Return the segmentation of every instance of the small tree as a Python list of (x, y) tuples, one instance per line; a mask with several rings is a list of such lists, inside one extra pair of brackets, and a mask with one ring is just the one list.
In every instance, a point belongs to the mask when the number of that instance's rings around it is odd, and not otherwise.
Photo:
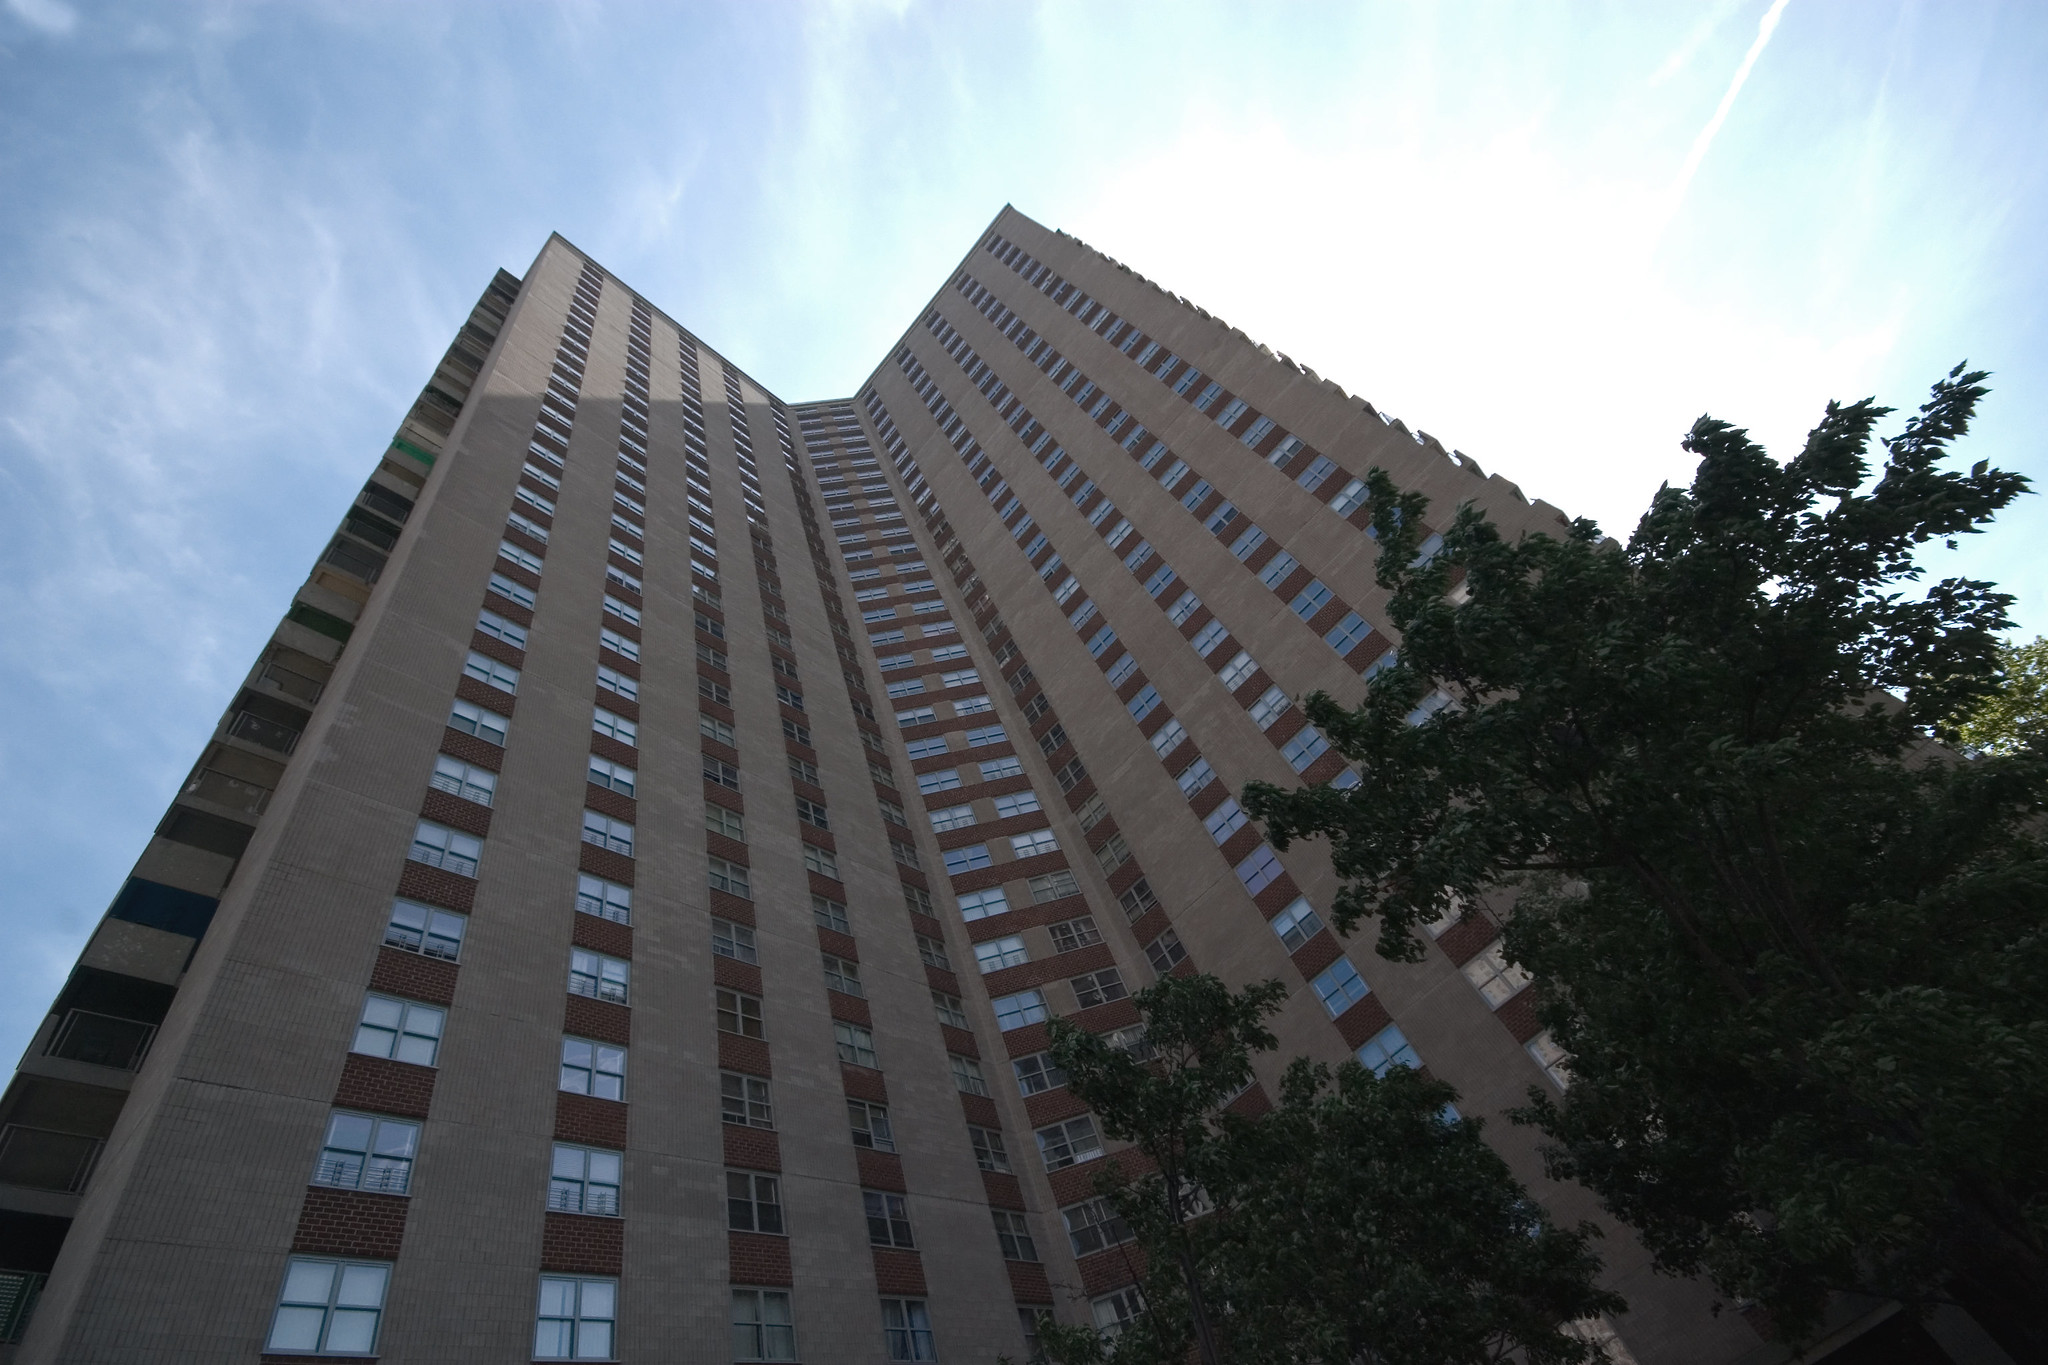
[(1303, 1060), (1289, 1067), (1278, 1106), (1260, 1115), (1233, 1115), (1222, 1108), (1250, 1082), (1252, 1054), (1275, 1046), (1263, 1022), (1285, 993), (1274, 981), (1233, 992), (1211, 976), (1166, 979), (1135, 997), (1145, 1020), (1145, 1047), (1123, 1050), (1071, 1026), (1055, 1024), (1053, 1056), (1110, 1136), (1133, 1143), (1132, 1157), (1109, 1159), (1095, 1184), (1135, 1233), (1145, 1311), (1106, 1351), (1091, 1329), (1051, 1327), (1041, 1337), (1049, 1357), (1068, 1365), (1111, 1359), (1117, 1365), (1179, 1365), (1193, 1348), (1205, 1360), (1258, 1365), (1345, 1365), (1362, 1358), (1388, 1365), (1484, 1365), (1518, 1349), (1539, 1365), (1587, 1360), (1591, 1350), (1562, 1324), (1624, 1306), (1592, 1283), (1599, 1267), (1586, 1242), (1591, 1231), (1554, 1228), (1480, 1136), (1480, 1125), (1450, 1113), (1451, 1087), (1398, 1067), (1381, 1079), (1349, 1061), (1335, 1073)]
[(1999, 689), (1963, 713), (1955, 725), (1957, 738), (1966, 749), (1975, 754), (2016, 755), (2031, 746), (2048, 752), (2048, 635), (2026, 644), (2002, 646), (1998, 654), (2005, 681)]
[[(1984, 375), (1956, 368), (1888, 447), (1875, 479), (1865, 456), (1884, 407), (1832, 404), (1798, 456), (1781, 466), (1733, 426), (1702, 417), (1684, 444), (1701, 459), (1691, 489), (1661, 489), (1624, 550), (1587, 523), (1510, 543), (1473, 507), (1460, 507), (1435, 558), (1417, 554), (1426, 501), (1372, 472), (1380, 571), (1402, 651), (1354, 712), (1318, 695), (1306, 710), (1366, 777), (1357, 790), (1252, 788), (1245, 801), (1276, 842), (1326, 835), (1345, 885), (1332, 915), (1341, 928), (1377, 915), (1383, 956), (1415, 961), (1424, 950), (1413, 930), (1467, 897), (1513, 901), (1506, 947), (1537, 976), (1543, 1020), (1572, 1058), (1563, 1104), (1536, 1090), (1526, 1117), (1549, 1134), (1552, 1172), (1588, 1183), (1673, 1274), (1709, 1273), (1728, 1293), (1759, 1301), (1794, 1335), (1815, 1321), (1828, 1290), (1966, 1300), (2020, 1357), (2048, 1358), (2036, 1309), (2048, 1282), (2048, 848), (2040, 837), (2048, 758), (2038, 750), (1963, 763), (1926, 738), (2000, 686), (1996, 638), (2011, 599), (1986, 583), (1951, 578), (1909, 595), (1923, 546), (1977, 530), (2026, 488), (2026, 479), (1979, 464), (1964, 474), (1939, 467), (1973, 415)], [(1453, 702), (1424, 718), (1417, 703), (1439, 687)]]

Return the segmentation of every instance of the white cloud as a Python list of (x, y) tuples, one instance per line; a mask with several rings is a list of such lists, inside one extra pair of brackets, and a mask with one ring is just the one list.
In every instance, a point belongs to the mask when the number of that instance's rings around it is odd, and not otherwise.
[(6, 8), (23, 22), (48, 35), (61, 37), (67, 36), (75, 29), (78, 19), (76, 11), (61, 0), (5, 0)]

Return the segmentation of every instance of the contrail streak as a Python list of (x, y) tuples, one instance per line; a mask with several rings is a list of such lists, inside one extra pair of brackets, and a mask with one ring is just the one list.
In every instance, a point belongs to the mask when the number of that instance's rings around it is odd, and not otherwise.
[(1668, 195), (1666, 218), (1673, 214), (1683, 199), (1698, 168), (1727, 117), (1749, 74), (1772, 37), (1789, 0), (1775, 0), (1760, 21), (1756, 37), (1749, 48), (1712, 116), (1697, 136)]

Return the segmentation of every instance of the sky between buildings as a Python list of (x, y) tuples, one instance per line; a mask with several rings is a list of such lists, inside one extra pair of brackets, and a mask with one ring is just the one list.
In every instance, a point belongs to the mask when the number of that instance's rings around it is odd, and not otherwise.
[[(1997, 372), (1969, 454), (2048, 478), (2038, 415), (2047, 397), (2048, 11), (2033, 2), (1736, 0), (1691, 5), (1174, 3), (189, 4), (0, 0), (0, 925), (0, 1057), (21, 1047), (347, 502), (494, 269), (521, 271), (557, 229), (788, 401), (850, 395), (1006, 202), (1076, 236), (1557, 505), (1625, 536), (1660, 481), (1690, 478), (1678, 438), (1702, 411), (1740, 423), (1788, 455), (1829, 399), (1873, 395), (1906, 410), (1958, 359)], [(2038, 497), (1929, 569), (1996, 579), (2016, 592), (2025, 635), (2048, 630), (2048, 504)]]

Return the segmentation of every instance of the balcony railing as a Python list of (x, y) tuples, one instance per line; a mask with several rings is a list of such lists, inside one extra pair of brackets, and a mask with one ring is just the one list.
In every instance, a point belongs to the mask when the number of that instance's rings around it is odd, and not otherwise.
[(76, 1009), (66, 1014), (47, 1049), (49, 1055), (124, 1070), (135, 1070), (145, 1057), (156, 1030), (153, 1024)]
[(90, 1176), (103, 1142), (101, 1138), (10, 1124), (0, 1131), (0, 1183), (74, 1194), (82, 1192)]
[(285, 754), (290, 754), (295, 747), (301, 732), (249, 712), (236, 712), (227, 728), (230, 735)]
[(619, 1211), (619, 1191), (616, 1187), (575, 1184), (563, 1181), (551, 1183), (548, 1198), (548, 1208), (552, 1211), (608, 1216), (617, 1216)]
[(22, 1339), (37, 1301), (47, 1280), (47, 1274), (0, 1269), (0, 1344), (15, 1344)]
[(370, 1158), (366, 1169), (364, 1156), (356, 1154), (324, 1153), (317, 1163), (313, 1184), (402, 1195), (408, 1192), (412, 1162), (378, 1157)]

